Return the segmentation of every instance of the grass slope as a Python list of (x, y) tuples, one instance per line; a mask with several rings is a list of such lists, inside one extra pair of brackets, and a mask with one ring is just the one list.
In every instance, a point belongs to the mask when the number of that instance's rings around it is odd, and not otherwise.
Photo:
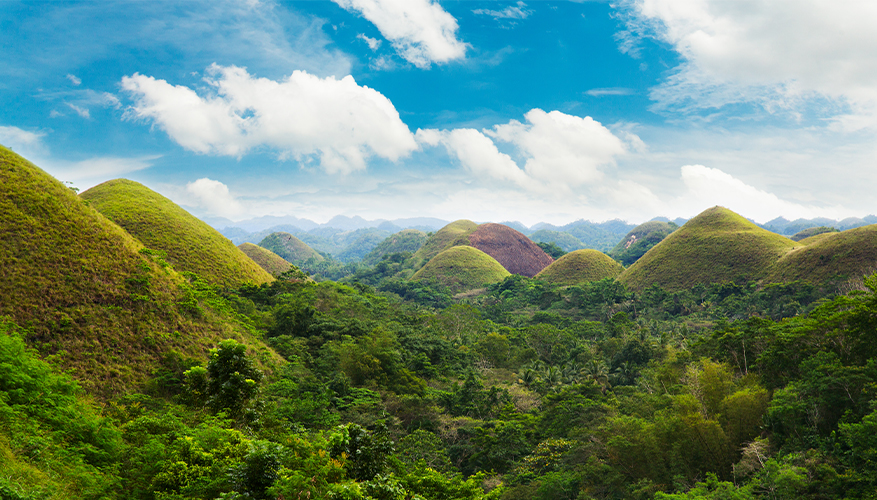
[(100, 184), (82, 193), (81, 198), (87, 201), (102, 214), (120, 226), (150, 249), (166, 251), (168, 261), (179, 271), (192, 271), (215, 285), (235, 288), (246, 283), (261, 284), (272, 280), (271, 275), (243, 253), (229, 240), (207, 224), (193, 216), (167, 198), (134, 181), (119, 179)]
[(626, 266), (633, 264), (649, 250), (678, 228), (676, 223), (656, 221), (650, 221), (637, 226), (632, 230), (609, 252), (609, 256)]
[(600, 251), (589, 249), (583, 249), (566, 254), (538, 273), (535, 278), (561, 285), (576, 285), (596, 281), (607, 278), (616, 278), (623, 270), (622, 265)]
[(273, 252), (254, 244), (247, 242), (237, 246), (240, 250), (271, 275), (276, 276), (293, 268), (292, 264)]
[(511, 274), (502, 265), (489, 255), (471, 246), (454, 246), (440, 253), (432, 259), (412, 276), (411, 280), (434, 280), (448, 287), (455, 293), (480, 288), (487, 284), (495, 283), (501, 281)]
[(445, 250), (454, 246), (465, 245), (469, 245), (468, 235), (477, 229), (478, 225), (469, 220), (462, 219), (453, 222), (447, 225), (428, 238), (421, 248), (414, 254), (414, 259), (418, 267), (423, 265)]
[(260, 242), (259, 246), (269, 250), (286, 260), (294, 264), (299, 264), (307, 262), (311, 260), (318, 262), (325, 260), (323, 256), (298, 238), (288, 233), (282, 232), (277, 232), (269, 235)]
[(423, 232), (415, 229), (405, 229), (388, 237), (375, 247), (370, 253), (363, 258), (363, 263), (370, 265), (376, 264), (386, 255), (403, 252), (415, 253), (423, 246), (427, 239), (427, 235)]
[(552, 263), (553, 259), (531, 240), (520, 232), (502, 224), (488, 223), (477, 226), (479, 227), (467, 236), (470, 244), (494, 258), (511, 273), (529, 277), (533, 277), (543, 269)]
[(206, 360), (209, 349), (225, 338), (234, 338), (259, 348), (267, 359), (275, 356), (236, 321), (198, 298), (198, 292), (170, 268), (143, 251), (143, 245), (117, 225), (86, 204), (72, 191), (34, 165), (7, 149), (0, 147), (0, 268), (4, 272), (0, 284), (0, 314), (28, 330), (27, 342), (44, 356), (49, 355), (62, 370), (69, 370), (85, 388), (98, 395), (109, 396), (139, 386), (158, 371), (176, 371), (184, 359)]
[(877, 271), (877, 225), (870, 225), (844, 231), (818, 234), (801, 241), (805, 246), (797, 248), (781, 257), (769, 271), (766, 281), (783, 282), (803, 280), (818, 284), (832, 281), (861, 280), (862, 276)]
[(632, 289), (644, 289), (655, 283), (669, 290), (682, 290), (701, 283), (732, 281), (739, 278), (754, 280), (764, 278), (777, 260), (798, 245), (787, 238), (760, 228), (751, 222), (724, 207), (715, 207), (705, 211), (689, 221), (650, 250), (620, 275), (619, 280)]

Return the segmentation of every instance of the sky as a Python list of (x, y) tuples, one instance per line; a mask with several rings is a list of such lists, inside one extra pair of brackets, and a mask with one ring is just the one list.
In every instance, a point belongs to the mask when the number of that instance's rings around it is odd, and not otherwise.
[(619, 218), (635, 224), (658, 216), (687, 218), (718, 204), (762, 223), (774, 218), (859, 217), (876, 213), (874, 190), (877, 178), (877, 3), (872, 0), (643, 0), (587, 1), (364, 0), (4, 1), (0, 1), (0, 141), (65, 183), (82, 190), (120, 176), (140, 182), (202, 217), (222, 217), (236, 221), (264, 215), (289, 215), (324, 222), (336, 215), (392, 219), (410, 217), (563, 224), (583, 218), (596, 222)]

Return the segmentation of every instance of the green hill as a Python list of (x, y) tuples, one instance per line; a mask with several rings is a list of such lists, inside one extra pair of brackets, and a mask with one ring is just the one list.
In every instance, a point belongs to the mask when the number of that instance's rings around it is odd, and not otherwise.
[(575, 237), (568, 233), (554, 230), (544, 229), (532, 233), (529, 237), (531, 240), (537, 243), (554, 243), (566, 252), (570, 252), (584, 248), (584, 244)]
[(566, 254), (537, 274), (535, 278), (562, 285), (576, 285), (608, 278), (614, 278), (621, 274), (623, 266), (602, 252), (591, 249), (583, 249)]
[(316, 262), (321, 262), (325, 260), (317, 251), (310, 247), (303, 241), (288, 233), (279, 232), (281, 233), (271, 233), (258, 245), (275, 253), (281, 257), (294, 264), (301, 264), (312, 260)]
[(26, 341), (44, 356), (51, 355), (60, 369), (69, 371), (87, 389), (98, 395), (109, 396), (141, 385), (158, 371), (177, 372), (185, 359), (206, 360), (208, 351), (223, 339), (232, 337), (266, 349), (247, 330), (224, 313), (203, 302), (198, 291), (128, 233), (85, 203), (72, 191), (37, 167), (7, 149), (0, 147), (0, 265), (4, 275), (0, 282), (0, 313), (29, 331)]
[(871, 225), (839, 232), (832, 232), (815, 235), (801, 241), (804, 245), (782, 256), (771, 269), (765, 281), (784, 282), (802, 280), (818, 283), (852, 280), (860, 280), (864, 274), (870, 274), (877, 271), (877, 225)]
[(215, 285), (236, 288), (245, 283), (260, 284), (271, 281), (272, 277), (236, 247), (233, 243), (207, 224), (193, 216), (167, 198), (134, 181), (119, 179), (100, 184), (82, 193), (81, 197), (105, 216), (120, 226), (150, 249), (166, 251), (168, 261), (179, 271), (192, 271)]
[(269, 250), (248, 242), (237, 246), (239, 249), (266, 271), (275, 276), (290, 270), (294, 267), (292, 264), (273, 252)]
[(434, 280), (448, 287), (454, 292), (460, 292), (480, 288), (487, 284), (495, 283), (501, 281), (510, 274), (499, 262), (480, 250), (469, 246), (454, 246), (440, 253), (412, 276), (411, 280)]
[(423, 265), (443, 251), (451, 247), (461, 245), (468, 245), (469, 243), (467, 236), (478, 228), (478, 225), (469, 220), (462, 219), (453, 222), (444, 227), (428, 238), (421, 248), (415, 253), (414, 258), (418, 266)]
[(415, 253), (423, 246), (427, 239), (426, 234), (421, 231), (414, 229), (405, 229), (386, 238), (367, 255), (363, 259), (363, 263), (370, 265), (376, 264), (386, 255), (395, 253), (406, 252)]
[(643, 289), (655, 283), (669, 290), (685, 289), (700, 283), (731, 281), (738, 279), (755, 280), (764, 278), (777, 260), (798, 245), (789, 239), (761, 228), (735, 213), (722, 207), (715, 207), (705, 211), (689, 221), (650, 250), (620, 275), (619, 280), (632, 289)]
[(806, 229), (798, 232), (789, 237), (794, 241), (799, 242), (810, 237), (821, 234), (834, 232), (838, 232), (837, 228), (826, 226), (815, 227)]
[(633, 264), (649, 250), (678, 228), (677, 224), (670, 222), (650, 221), (637, 226), (632, 230), (609, 252), (609, 256), (626, 266)]

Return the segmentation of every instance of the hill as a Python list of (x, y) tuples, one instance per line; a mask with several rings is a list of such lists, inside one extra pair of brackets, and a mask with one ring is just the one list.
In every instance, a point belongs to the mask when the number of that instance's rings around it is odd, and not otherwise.
[(193, 216), (167, 198), (134, 181), (119, 179), (100, 184), (82, 193), (81, 198), (137, 239), (148, 248), (165, 252), (168, 260), (177, 270), (194, 272), (211, 283), (225, 287), (236, 288), (245, 283), (262, 284), (272, 280), (272, 276), (248, 257), (229, 240), (207, 224)]
[(584, 244), (575, 237), (566, 232), (547, 229), (541, 229), (529, 235), (529, 238), (536, 243), (554, 243), (566, 252), (570, 252), (584, 248)]
[(471, 245), (494, 258), (507, 270), (511, 273), (528, 277), (532, 277), (553, 262), (553, 259), (531, 240), (518, 231), (502, 224), (487, 223), (478, 226), (476, 230), (468, 234), (468, 240)]
[(535, 278), (562, 285), (576, 285), (608, 278), (614, 278), (621, 274), (623, 267), (617, 262), (604, 253), (591, 249), (583, 249), (566, 254), (538, 273)]
[(414, 258), (417, 266), (423, 265), (443, 251), (454, 246), (465, 245), (469, 245), (468, 235), (477, 229), (478, 225), (469, 220), (462, 219), (453, 222), (447, 225), (428, 238), (421, 248), (415, 253)]
[(801, 241), (803, 245), (781, 257), (770, 270), (765, 281), (784, 282), (802, 280), (820, 284), (830, 282), (853, 280), (860, 281), (863, 275), (877, 272), (877, 224), (837, 232), (832, 232), (815, 235)]
[(626, 266), (633, 264), (649, 250), (678, 228), (677, 224), (670, 222), (654, 221), (650, 221), (637, 226), (632, 230), (609, 252), (609, 256)]
[(363, 259), (363, 264), (372, 265), (376, 264), (386, 255), (403, 252), (415, 253), (420, 249), (427, 240), (427, 236), (424, 232), (414, 229), (407, 229), (401, 231), (386, 238), (380, 243), (367, 255)]
[(268, 352), (249, 332), (233, 319), (201, 300), (199, 288), (183, 279), (158, 256), (117, 225), (86, 204), (72, 191), (37, 167), (7, 149), (0, 147), (0, 266), (4, 275), (0, 283), (0, 317), (5, 316), (28, 330), (27, 343), (45, 356), (51, 356), (60, 369), (68, 371), (87, 389), (97, 395), (108, 396), (141, 386), (156, 373), (169, 372), (180, 376), (187, 359), (206, 360), (209, 349), (225, 338), (237, 338)]
[(454, 292), (460, 292), (480, 288), (487, 284), (491, 284), (501, 281), (510, 274), (500, 263), (485, 253), (471, 246), (454, 246), (440, 253), (414, 274), (410, 280), (414, 281), (421, 280), (436, 281), (448, 287)]
[(733, 281), (738, 279), (757, 280), (765, 277), (770, 269), (779, 258), (797, 246), (795, 242), (759, 227), (735, 213), (722, 207), (715, 207), (705, 211), (689, 221), (650, 250), (620, 275), (619, 280), (632, 289), (643, 289), (653, 284), (659, 285), (669, 290), (680, 290), (702, 283)]
[(283, 258), (271, 251), (251, 243), (244, 243), (238, 246), (238, 248), (261, 267), (272, 275), (276, 276), (284, 272), (291, 270), (294, 266)]
[(816, 235), (833, 232), (838, 232), (838, 229), (832, 227), (824, 226), (815, 227), (806, 229), (798, 232), (791, 236), (790, 237), (791, 240), (798, 242)]
[(289, 262), (296, 264), (304, 263), (312, 260), (318, 262), (325, 260), (323, 256), (298, 238), (288, 233), (282, 232), (277, 232), (269, 235), (260, 242), (259, 246), (273, 252)]

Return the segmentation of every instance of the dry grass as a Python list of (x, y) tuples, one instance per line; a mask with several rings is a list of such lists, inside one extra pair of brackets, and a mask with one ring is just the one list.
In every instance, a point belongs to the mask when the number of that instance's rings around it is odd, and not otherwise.
[(468, 239), (471, 245), (494, 258), (507, 270), (511, 273), (529, 277), (533, 277), (553, 262), (553, 259), (531, 240), (521, 233), (505, 225), (492, 223), (479, 225), (475, 231), (468, 235)]
[(607, 278), (615, 278), (623, 272), (623, 266), (605, 254), (596, 250), (587, 249), (572, 252), (563, 256), (536, 275), (538, 279), (561, 285), (576, 285), (596, 281)]

